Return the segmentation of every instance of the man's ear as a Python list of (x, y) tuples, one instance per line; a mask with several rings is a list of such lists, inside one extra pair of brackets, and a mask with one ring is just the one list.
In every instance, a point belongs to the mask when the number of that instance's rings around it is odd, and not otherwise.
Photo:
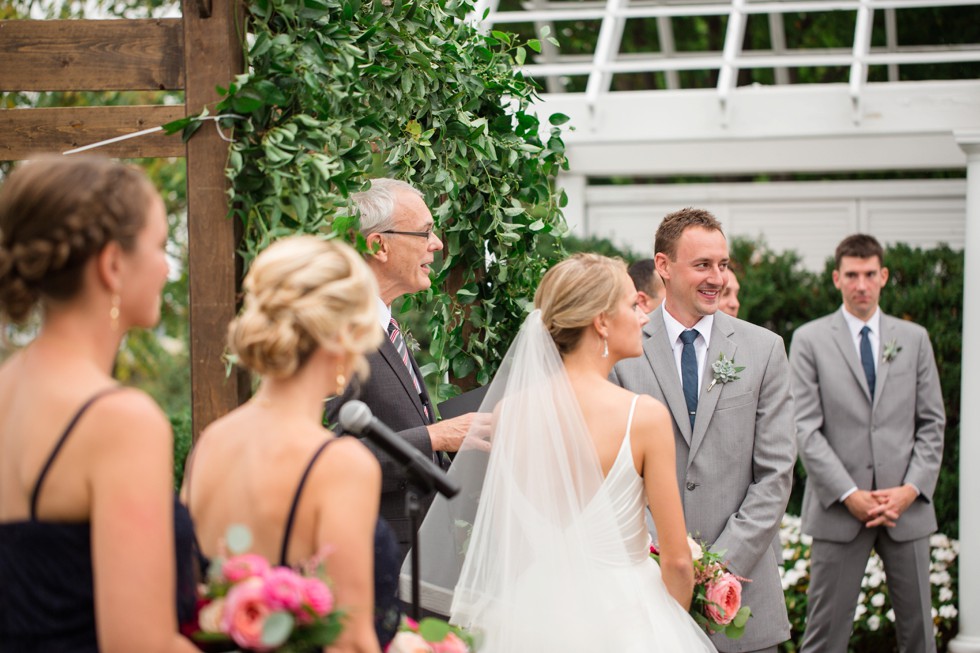
[(840, 289), (840, 275), (839, 270), (835, 269), (832, 272), (832, 278), (834, 285), (837, 289)]
[(389, 252), (387, 242), (380, 233), (370, 233), (366, 238), (367, 246), (371, 256), (380, 262), (386, 262), (388, 257)]
[(117, 241), (111, 241), (103, 247), (96, 257), (97, 271), (97, 275), (100, 282), (109, 290), (114, 293), (118, 292), (122, 285), (122, 273), (123, 251), (120, 245)]
[(889, 271), (887, 267), (882, 267), (880, 273), (881, 283), (881, 287), (885, 286), (889, 277)]
[(658, 273), (662, 280), (666, 282), (669, 278), (668, 266), (669, 258), (665, 253), (661, 252), (654, 255), (655, 271)]

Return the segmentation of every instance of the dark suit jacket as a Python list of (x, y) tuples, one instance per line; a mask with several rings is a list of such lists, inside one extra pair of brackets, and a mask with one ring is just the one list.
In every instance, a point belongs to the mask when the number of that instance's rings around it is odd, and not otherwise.
[[(432, 456), (431, 442), (426, 426), (431, 422), (425, 416), (423, 405), (427, 406), (430, 416), (435, 414), (426, 387), (422, 382), (421, 396), (416, 390), (408, 372), (390, 341), (385, 337), (378, 351), (368, 356), (370, 375), (367, 380), (352, 379), (343, 395), (328, 402), (326, 408), (327, 424), (335, 424), (341, 406), (349, 399), (358, 399), (367, 404), (375, 417), (395, 431), (409, 443), (428, 457)], [(405, 496), (409, 480), (404, 468), (387, 454), (365, 438), (365, 443), (379, 460), (382, 470), (382, 489), (380, 514), (394, 528), (404, 556), (410, 548), (411, 524), (405, 513)], [(422, 376), (411, 352), (408, 357), (421, 384)], [(428, 509), (433, 497), (431, 493), (423, 499), (423, 512)]]

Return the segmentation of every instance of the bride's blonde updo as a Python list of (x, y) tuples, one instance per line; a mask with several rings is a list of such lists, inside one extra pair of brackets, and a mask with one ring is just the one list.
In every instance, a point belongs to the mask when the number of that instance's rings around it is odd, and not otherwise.
[(562, 356), (575, 349), (587, 328), (591, 327), (594, 318), (602, 313), (613, 314), (622, 296), (626, 269), (626, 264), (621, 260), (590, 253), (576, 254), (554, 266), (546, 272), (535, 294), (534, 303), (541, 312), (541, 318)]
[(4, 318), (17, 323), (24, 322), (41, 299), (68, 300), (78, 295), (83, 279), (81, 269), (109, 243), (115, 241), (127, 252), (134, 250), (137, 235), (144, 225), (155, 190), (143, 173), (136, 168), (96, 156), (58, 156), (46, 155), (21, 164), (7, 179), (0, 191), (0, 309)]
[(325, 241), (312, 236), (294, 236), (277, 241), (256, 257), (244, 281), (244, 304), (241, 314), (229, 324), (229, 346), (242, 365), (260, 374), (281, 378), (291, 376), (306, 362), (318, 346), (347, 358), (345, 374), (367, 372), (363, 355), (377, 347), (382, 337), (377, 308), (378, 289), (374, 277), (361, 257), (349, 246), (339, 241)]

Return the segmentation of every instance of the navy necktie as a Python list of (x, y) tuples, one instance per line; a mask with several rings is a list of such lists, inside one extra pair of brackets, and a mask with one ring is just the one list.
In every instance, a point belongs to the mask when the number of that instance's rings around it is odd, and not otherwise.
[(698, 399), (698, 367), (694, 343), (699, 334), (698, 330), (690, 329), (682, 332), (680, 338), (683, 344), (681, 359), (681, 369), (683, 389), (692, 429), (695, 421)]
[(861, 329), (860, 352), (861, 362), (867, 381), (871, 397), (874, 397), (876, 381), (876, 375), (874, 362), (874, 358), (869, 337), (870, 329), (867, 325)]

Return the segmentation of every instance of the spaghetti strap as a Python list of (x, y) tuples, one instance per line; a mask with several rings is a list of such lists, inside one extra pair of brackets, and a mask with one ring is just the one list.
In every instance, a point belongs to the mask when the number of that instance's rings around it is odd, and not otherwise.
[(53, 463), (68, 437), (82, 416), (95, 401), (104, 396), (123, 389), (119, 386), (111, 386), (98, 392), (83, 403), (73, 416), (57, 442), (42, 468), (33, 488), (30, 501), (30, 521), (36, 521), (36, 509), (41, 487)]
[(626, 429), (625, 434), (625, 438), (628, 440), (630, 436), (632, 420), (639, 395), (637, 393), (633, 398), (631, 404), (630, 410), (628, 416), (628, 420)]
[(308, 463), (300, 479), (291, 504), (283, 536), (279, 565), (283, 566), (287, 566), (287, 557), (288, 547), (299, 501), (307, 479), (316, 461), (329, 444), (336, 441), (336, 437), (325, 441), (316, 451)]

